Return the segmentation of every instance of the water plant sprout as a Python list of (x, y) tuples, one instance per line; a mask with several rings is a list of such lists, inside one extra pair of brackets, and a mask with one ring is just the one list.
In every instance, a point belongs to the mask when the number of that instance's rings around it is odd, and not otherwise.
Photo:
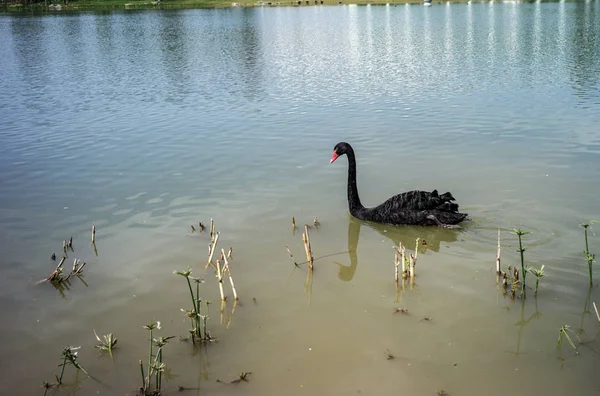
[(522, 242), (522, 236), (530, 234), (530, 232), (523, 231), (522, 229), (515, 229), (514, 232), (518, 237), (519, 243), (519, 248), (516, 252), (520, 253), (521, 265), (522, 283), (521, 281), (522, 290), (522, 294), (525, 299), (526, 297), (526, 271), (524, 261), (524, 252), (528, 249), (523, 247)]
[(594, 284), (593, 283), (593, 280), (592, 265), (595, 260), (595, 254), (593, 254), (589, 252), (588, 238), (588, 229), (592, 223), (596, 221), (591, 221), (588, 223), (583, 223), (579, 225), (584, 228), (585, 249), (584, 253), (586, 260), (588, 264), (589, 278), (590, 285)]
[(96, 338), (100, 344), (95, 346), (95, 348), (99, 349), (104, 352), (107, 352), (112, 358), (112, 353), (114, 348), (118, 341), (116, 337), (111, 333), (107, 334), (108, 335), (103, 335), (102, 340), (98, 335), (94, 329), (94, 333), (96, 337)]
[(557, 347), (560, 351), (562, 345), (563, 337), (566, 338), (570, 345), (575, 351), (576, 354), (579, 355), (579, 353), (576, 346), (569, 335), (569, 333), (573, 334), (579, 341), (581, 344), (581, 341), (577, 334), (571, 330), (569, 325), (563, 325), (559, 330), (559, 335), (557, 343)]
[[(174, 274), (185, 277), (187, 282), (192, 302), (192, 310), (189, 311), (182, 309), (191, 320), (192, 322), (192, 328), (190, 331), (193, 343), (197, 340), (202, 341), (208, 341), (212, 339), (207, 330), (206, 323), (208, 318), (207, 315), (202, 315), (201, 308), (201, 303), (202, 301), (199, 295), (199, 285), (204, 281), (200, 278), (196, 278), (191, 276), (192, 271), (189, 267), (186, 271), (174, 271)], [(192, 279), (196, 284), (196, 296), (194, 294), (191, 283)], [(206, 302), (208, 307), (209, 302)]]
[(545, 266), (543, 264), (540, 269), (530, 268), (529, 267), (529, 272), (536, 276), (536, 283), (535, 287), (534, 296), (537, 296), (538, 291), (539, 281), (541, 277), (545, 276), (544, 269)]

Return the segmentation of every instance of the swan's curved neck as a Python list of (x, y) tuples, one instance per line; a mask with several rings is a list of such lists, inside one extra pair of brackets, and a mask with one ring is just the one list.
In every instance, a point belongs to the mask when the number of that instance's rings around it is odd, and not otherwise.
[(355, 213), (358, 209), (362, 209), (364, 208), (360, 200), (357, 187), (356, 174), (356, 161), (354, 152), (351, 148), (346, 152), (348, 159), (349, 164), (348, 171), (348, 185), (347, 189), (348, 197), (349, 210), (351, 214)]

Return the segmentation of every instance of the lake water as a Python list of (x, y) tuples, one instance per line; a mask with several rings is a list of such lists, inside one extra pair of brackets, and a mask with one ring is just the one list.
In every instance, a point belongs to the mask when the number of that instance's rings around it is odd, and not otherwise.
[[(244, 9), (64, 13), (41, 15), (0, 14), (0, 250), (0, 338), (0, 393), (15, 395), (42, 394), (41, 382), (54, 380), (63, 346), (81, 346), (79, 362), (95, 379), (88, 379), (68, 366), (61, 394), (134, 394), (140, 382), (138, 360), (148, 358), (146, 323), (159, 319), (162, 329), (154, 334), (178, 336), (165, 347), (164, 360), (174, 378), (165, 384), (165, 394), (175, 394), (179, 385), (194, 389), (184, 394), (311, 395), (432, 395), (441, 388), (452, 395), (590, 395), (599, 392), (600, 336), (591, 300), (600, 303), (597, 279), (590, 289), (581, 222), (600, 218), (600, 10), (597, 2), (515, 4), (511, 3), (254, 8)], [(470, 218), (463, 230), (390, 227), (357, 222), (348, 215), (346, 196), (347, 158), (328, 164), (336, 142), (350, 141), (358, 156), (358, 186), (364, 205), (374, 205), (399, 192), (414, 189), (451, 191)], [(536, 299), (530, 289), (525, 300), (501, 295), (494, 271), (498, 229), (502, 229), (502, 265), (519, 265), (514, 227), (533, 232), (524, 237), (526, 261), (546, 269)], [(172, 272), (189, 266), (205, 279), (200, 295), (212, 301), (208, 330), (220, 340), (201, 349), (179, 340), (191, 326), (180, 310), (191, 308), (186, 281)], [(228, 281), (224, 288), (230, 299), (221, 315), (217, 282), (205, 266), (210, 235), (191, 231), (190, 225), (213, 218), (220, 234), (219, 248), (234, 247), (231, 267), (240, 300), (234, 308)], [(72, 236), (74, 244), (65, 268), (76, 258), (86, 261), (84, 283), (75, 277), (63, 295), (49, 283), (36, 284), (56, 268), (49, 255), (62, 256), (62, 241)], [(415, 284), (395, 289), (393, 245), (401, 241), (412, 250), (417, 236), (428, 243), (419, 253)], [(306, 265), (295, 268), (284, 246), (289, 245), (297, 261), (305, 260), (300, 231), (291, 231), (291, 216), (301, 226), (319, 216), (320, 228), (311, 228), (311, 243), (316, 259), (312, 285), (305, 287)], [(114, 333), (119, 340), (112, 360), (95, 349), (94, 333)], [(577, 356), (565, 341), (557, 352), (558, 329), (566, 323), (583, 339)], [(236, 379), (241, 371), (252, 371), (248, 383), (221, 384)], [(590, 251), (600, 253), (600, 238), (591, 230)], [(92, 225), (97, 226), (97, 257), (90, 243)], [(393, 313), (396, 307), (408, 308), (409, 314)], [(397, 358), (388, 361), (386, 348)]]

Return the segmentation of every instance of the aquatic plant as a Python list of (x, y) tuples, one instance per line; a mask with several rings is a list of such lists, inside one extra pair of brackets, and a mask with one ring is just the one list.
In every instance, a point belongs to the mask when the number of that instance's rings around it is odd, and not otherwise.
[(66, 366), (69, 364), (79, 370), (83, 371), (86, 375), (90, 376), (88, 372), (79, 364), (77, 360), (78, 358), (78, 354), (77, 350), (82, 347), (76, 347), (70, 346), (65, 348), (64, 348), (62, 353), (63, 361), (59, 366), (62, 366), (60, 376), (56, 376), (58, 385), (62, 384), (62, 381), (64, 374)]
[(387, 349), (386, 348), (385, 352), (387, 360), (393, 360), (395, 359), (395, 355), (394, 355)]
[(579, 341), (581, 344), (581, 341), (577, 334), (570, 329), (570, 326), (565, 324), (559, 330), (559, 335), (557, 343), (557, 347), (560, 351), (562, 345), (563, 337), (566, 338), (572, 348), (575, 350), (576, 354), (579, 354), (577, 348), (569, 335), (569, 333), (573, 334)]
[(537, 296), (539, 281), (541, 277), (545, 276), (544, 269), (545, 265), (542, 265), (540, 269), (531, 268), (530, 266), (529, 271), (529, 272), (536, 276), (536, 282), (534, 296)]
[[(153, 330), (161, 330), (160, 321), (156, 321), (143, 326), (144, 329), (148, 330), (150, 334), (148, 368), (147, 375), (145, 375), (143, 361), (139, 359), (140, 371), (142, 378), (142, 386), (140, 389), (143, 395), (160, 395), (162, 384), (162, 377), (167, 365), (163, 361), (163, 349), (164, 347), (170, 339), (174, 338), (174, 336), (152, 338)], [(155, 375), (155, 387), (154, 391), (151, 391), (152, 376)], [(156, 355), (153, 355), (153, 346), (157, 347)]]
[[(252, 372), (241, 372), (238, 377), (238, 378), (229, 382), (231, 384), (236, 384), (242, 382), (248, 382), (248, 378)], [(222, 381), (218, 379), (217, 379), (217, 382), (226, 384)]]
[(589, 277), (590, 285), (593, 285), (593, 280), (592, 265), (595, 260), (595, 254), (589, 253), (588, 234), (588, 229), (593, 222), (599, 222), (593, 219), (591, 222), (579, 224), (584, 230), (585, 249), (584, 253), (585, 257), (588, 264)]
[(44, 381), (42, 385), (42, 386), (45, 390), (44, 395), (45, 396), (47, 395), (48, 391), (56, 386), (56, 384), (45, 381)]
[(101, 351), (109, 353), (112, 358), (112, 352), (118, 340), (117, 339), (112, 333), (106, 334), (108, 335), (103, 335), (103, 338), (101, 339), (94, 330), (94, 333), (96, 337), (100, 344), (95, 346), (95, 348), (102, 350)]
[(148, 330), (150, 335), (149, 338), (149, 349), (148, 368), (147, 385), (144, 389), (149, 389), (150, 385), (150, 381), (152, 373), (152, 367), (153, 345), (153, 330), (160, 329), (160, 321), (156, 321), (143, 326), (144, 329)]
[(522, 294), (523, 298), (526, 298), (526, 274), (527, 274), (524, 262), (524, 252), (528, 249), (523, 247), (522, 242), (522, 236), (530, 234), (530, 232), (523, 231), (522, 229), (515, 229), (513, 233), (518, 236), (519, 244), (519, 248), (516, 252), (520, 253), (521, 265), (522, 283), (521, 281), (522, 290)]
[(151, 341), (157, 346), (156, 356), (152, 368), (156, 374), (156, 389), (155, 394), (157, 391), (160, 395), (162, 384), (162, 376), (167, 366), (163, 362), (163, 347), (167, 344), (170, 339), (175, 338), (172, 336), (166, 337), (162, 337), (155, 338)]
[[(174, 271), (174, 274), (185, 277), (187, 282), (192, 302), (192, 310), (187, 310), (181, 309), (190, 319), (192, 323), (192, 328), (190, 331), (194, 345), (196, 340), (203, 341), (209, 341), (213, 340), (207, 329), (207, 323), (208, 315), (202, 315), (201, 308), (201, 303), (202, 301), (199, 294), (200, 284), (204, 282), (203, 279), (194, 277), (191, 276), (192, 271), (189, 267), (186, 271)], [(194, 281), (196, 285), (196, 295), (193, 291), (191, 281)], [(207, 309), (210, 303), (210, 302), (206, 300)]]

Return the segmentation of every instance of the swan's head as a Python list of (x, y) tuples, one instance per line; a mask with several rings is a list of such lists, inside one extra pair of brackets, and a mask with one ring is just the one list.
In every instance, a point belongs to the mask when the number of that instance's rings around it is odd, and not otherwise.
[(347, 153), (352, 150), (351, 146), (348, 143), (344, 142), (339, 142), (339, 143), (335, 145), (332, 156), (330, 162), (331, 163), (333, 163), (338, 157)]

